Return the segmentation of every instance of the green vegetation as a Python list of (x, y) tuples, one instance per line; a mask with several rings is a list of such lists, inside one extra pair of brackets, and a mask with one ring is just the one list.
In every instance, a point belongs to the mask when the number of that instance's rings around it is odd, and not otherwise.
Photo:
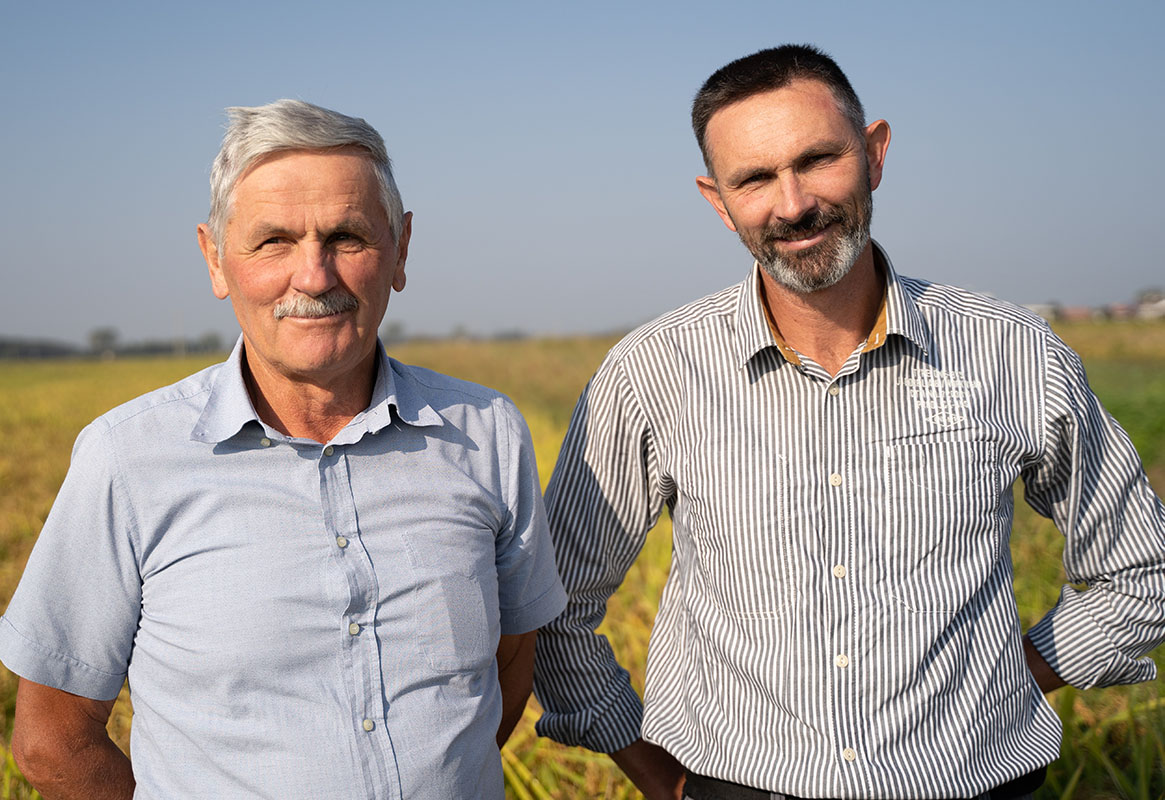
[[(81, 427), (110, 406), (206, 366), (211, 358), (176, 360), (153, 359), (104, 362), (0, 362), (0, 435), (6, 446), (0, 454), (0, 603), (9, 598), (66, 470), (72, 442)], [(1066, 728), (1061, 758), (1053, 765), (1038, 798), (1160, 800), (1165, 794), (1165, 677), (1152, 684), (1081, 692), (1064, 688), (1050, 697)], [(392, 347), (394, 357), (496, 387), (512, 397), (528, 418), (544, 480), (549, 476), (576, 397), (614, 339), (518, 340), (514, 341), (408, 343)], [(1060, 327), (1059, 332), (1082, 355), (1095, 391), (1131, 435), (1159, 491), (1165, 484), (1165, 323), (1089, 323)], [(502, 756), (509, 797), (518, 800), (640, 798), (607, 757), (537, 739), (532, 731), (537, 712), (533, 702)], [(670, 557), (669, 523), (665, 520), (650, 537), (624, 588), (612, 598), (604, 630), (641, 690), (648, 636)], [(1054, 527), (1019, 503), (1012, 543), (1017, 597), (1023, 624), (1029, 627), (1055, 600), (1064, 577), (1057, 559), (1062, 539)], [(5, 762), (0, 775), (0, 799), (39, 797), (20, 778), (6, 750), (0, 750)], [(0, 668), (3, 742), (10, 735), (16, 678)], [(116, 741), (126, 748), (132, 711), (125, 691), (108, 726)], [(1153, 654), (1160, 668), (1165, 666), (1165, 648)]]

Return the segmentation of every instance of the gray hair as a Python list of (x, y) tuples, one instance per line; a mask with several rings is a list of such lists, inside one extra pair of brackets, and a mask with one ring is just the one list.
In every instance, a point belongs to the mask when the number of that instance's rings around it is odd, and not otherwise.
[(230, 213), (235, 185), (247, 169), (263, 158), (277, 152), (295, 150), (322, 150), (350, 146), (362, 148), (375, 168), (381, 202), (386, 213), (394, 241), (398, 241), (403, 222), (403, 204), (393, 176), (391, 163), (381, 135), (363, 119), (352, 117), (299, 100), (282, 99), (266, 105), (253, 107), (231, 107), (226, 109), (230, 119), (220, 150), (213, 163), (210, 176), (211, 196), (208, 224), (216, 246), (221, 250)]

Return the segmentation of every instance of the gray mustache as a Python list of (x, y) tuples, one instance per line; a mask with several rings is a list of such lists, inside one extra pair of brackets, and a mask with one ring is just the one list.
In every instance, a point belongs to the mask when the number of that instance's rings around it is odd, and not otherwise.
[(358, 302), (355, 297), (345, 291), (338, 289), (333, 289), (317, 297), (312, 297), (305, 295), (299, 295), (291, 299), (280, 302), (273, 308), (273, 316), (278, 320), (287, 317), (316, 318), (329, 316), (354, 310), (358, 307)]

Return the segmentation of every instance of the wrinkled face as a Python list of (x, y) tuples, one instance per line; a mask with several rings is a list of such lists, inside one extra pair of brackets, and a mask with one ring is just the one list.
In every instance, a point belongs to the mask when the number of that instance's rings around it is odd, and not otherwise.
[(382, 206), (373, 166), (358, 148), (323, 151), (288, 151), (270, 156), (248, 169), (236, 184), (221, 251), (215, 245), (205, 225), (199, 226), (199, 240), (208, 264), (215, 296), (230, 299), (244, 336), (248, 367), (253, 373), (311, 382), (339, 389), (374, 364), (377, 330), (386, 309), (391, 289), (402, 290), (411, 219), (407, 214), (398, 242), (393, 240), (388, 219)]
[(868, 244), (872, 206), (871, 193), (879, 181), (885, 148), (880, 138), (884, 122), (875, 123), (859, 133), (841, 111), (829, 87), (815, 80), (798, 80), (781, 89), (755, 95), (721, 109), (712, 116), (707, 127), (706, 139), (713, 176), (697, 179), (701, 191), (774, 281), (796, 292), (809, 293), (831, 286), (844, 278)]

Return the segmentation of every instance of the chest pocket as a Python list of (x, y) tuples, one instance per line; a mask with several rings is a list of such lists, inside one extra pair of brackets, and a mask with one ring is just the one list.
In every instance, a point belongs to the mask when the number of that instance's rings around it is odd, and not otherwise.
[(407, 537), (408, 553), (414, 580), (412, 593), (416, 635), (432, 670), (443, 673), (478, 672), (488, 667), (494, 656), (496, 644), (494, 634), (498, 627), (497, 586), (492, 549), (493, 531), (470, 531), (455, 528), (441, 531), (427, 531), (422, 535)]
[(963, 608), (992, 572), (1000, 555), (1001, 537), (999, 470), (996, 445), (991, 442), (931, 442), (888, 446), (885, 452), (886, 523), (884, 549), (887, 589), (892, 598), (916, 613), (953, 613)]

